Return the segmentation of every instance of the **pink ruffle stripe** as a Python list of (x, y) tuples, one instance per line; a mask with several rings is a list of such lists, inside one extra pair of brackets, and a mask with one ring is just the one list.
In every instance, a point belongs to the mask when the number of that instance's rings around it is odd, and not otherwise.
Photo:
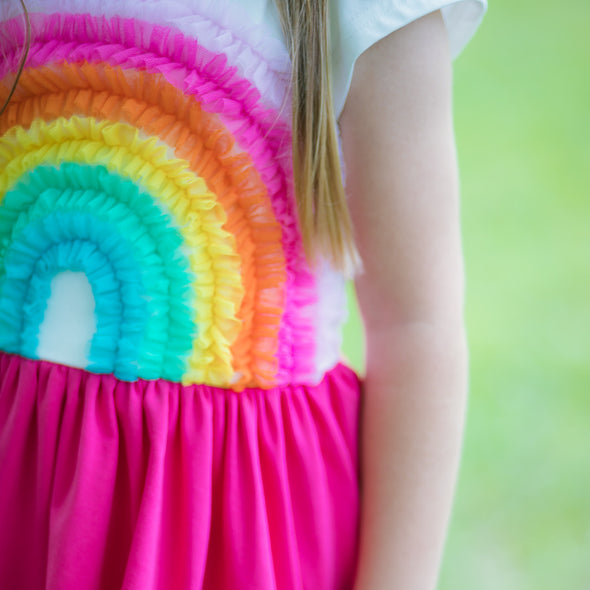
[[(260, 93), (229, 64), (225, 55), (212, 52), (175, 30), (132, 19), (95, 17), (88, 15), (46, 15), (35, 13), (30, 15), (33, 37), (27, 60), (27, 67), (36, 67), (59, 61), (75, 61), (104, 62), (126, 69), (138, 69), (162, 74), (168, 82), (198, 100), (206, 111), (217, 113), (235, 137), (241, 148), (247, 151), (268, 190), (275, 217), (282, 227), (282, 243), (287, 263), (286, 308), (279, 335), (279, 368), (277, 379), (279, 383), (306, 380), (315, 374), (313, 308), (317, 297), (314, 278), (306, 264), (298, 228), (290, 179), (292, 175), (289, 127), (276, 112), (265, 107), (260, 100)], [(15, 70), (19, 61), (23, 33), (21, 21), (14, 20), (3, 23), (4, 38), (11, 39), (15, 46), (6, 49), (6, 58), (0, 66), (0, 76)]]
[(230, 0), (199, 0), (193, 3), (182, 0), (144, 0), (128, 3), (117, 0), (30, 0), (26, 3), (30, 13), (39, 12), (46, 14), (61, 13), (103, 15), (108, 18), (115, 16), (138, 19), (179, 30), (187, 37), (198, 39), (200, 44), (217, 53), (224, 53), (231, 64), (237, 66), (240, 74), (259, 90), (263, 102), (273, 108), (290, 115), (290, 107), (288, 91), (291, 70), (289, 54), (281, 39), (271, 36), (267, 29), (252, 21), (246, 7)]

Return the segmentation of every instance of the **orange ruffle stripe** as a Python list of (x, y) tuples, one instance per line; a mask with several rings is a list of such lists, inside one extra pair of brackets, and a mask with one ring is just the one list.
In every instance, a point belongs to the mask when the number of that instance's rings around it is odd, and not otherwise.
[[(277, 368), (276, 352), (279, 329), (284, 306), (286, 269), (284, 254), (281, 245), (281, 228), (274, 216), (267, 189), (261, 180), (248, 154), (240, 151), (233, 138), (216, 115), (203, 111), (194, 98), (185, 95), (165, 81), (163, 75), (122, 69), (104, 64), (84, 64), (63, 63), (49, 67), (29, 68), (24, 71), (11, 103), (0, 121), (0, 135), (15, 124), (27, 127), (37, 118), (49, 121), (61, 116), (85, 115), (109, 121), (125, 121), (158, 138), (174, 149), (176, 156), (187, 161), (191, 170), (204, 179), (227, 214), (224, 229), (235, 236), (237, 250), (241, 260), (241, 274), (245, 293), (236, 317), (242, 322), (242, 329), (231, 347), (232, 363), (239, 378), (231, 387), (238, 389), (248, 386), (268, 387), (273, 384)], [(5, 87), (0, 90), (0, 101), (7, 94)]]

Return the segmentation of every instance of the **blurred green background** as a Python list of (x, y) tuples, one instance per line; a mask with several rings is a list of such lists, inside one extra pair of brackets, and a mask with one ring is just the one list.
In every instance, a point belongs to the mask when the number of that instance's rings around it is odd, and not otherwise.
[[(590, 590), (590, 0), (551, 1), (491, 0), (489, 10), (476, 36), (455, 63), (455, 118), (461, 174), (463, 230), (467, 277), (467, 316), (471, 361), (471, 382), (465, 445), (456, 501), (439, 590)], [(354, 310), (345, 332), (345, 351), (356, 367), (362, 366), (361, 326)]]

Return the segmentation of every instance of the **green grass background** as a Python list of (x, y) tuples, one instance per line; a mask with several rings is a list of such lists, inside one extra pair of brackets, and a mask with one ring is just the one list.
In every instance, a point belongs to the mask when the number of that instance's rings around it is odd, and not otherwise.
[[(467, 277), (467, 318), (471, 360), (471, 385), (464, 453), (456, 500), (439, 590), (590, 590), (590, 1), (493, 0), (478, 34), (455, 63), (455, 118), (462, 184), (462, 215)], [(356, 367), (362, 366), (361, 328), (352, 302), (353, 313), (345, 331), (345, 351)]]

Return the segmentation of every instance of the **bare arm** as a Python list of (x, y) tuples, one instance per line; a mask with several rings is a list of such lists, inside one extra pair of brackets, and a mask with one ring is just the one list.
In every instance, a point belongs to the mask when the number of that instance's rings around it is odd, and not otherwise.
[(340, 120), (347, 173), (347, 186), (357, 239), (365, 270), (356, 285), (367, 338), (367, 361), (361, 443), (362, 477), (361, 545), (356, 590), (431, 590), (435, 588), (453, 494), (461, 443), (466, 385), (466, 354), (463, 319), (463, 273), (459, 226), (457, 178), (451, 108), (451, 67), (446, 35), (440, 13), (434, 13), (394, 33), (368, 50), (357, 62), (352, 87)]

